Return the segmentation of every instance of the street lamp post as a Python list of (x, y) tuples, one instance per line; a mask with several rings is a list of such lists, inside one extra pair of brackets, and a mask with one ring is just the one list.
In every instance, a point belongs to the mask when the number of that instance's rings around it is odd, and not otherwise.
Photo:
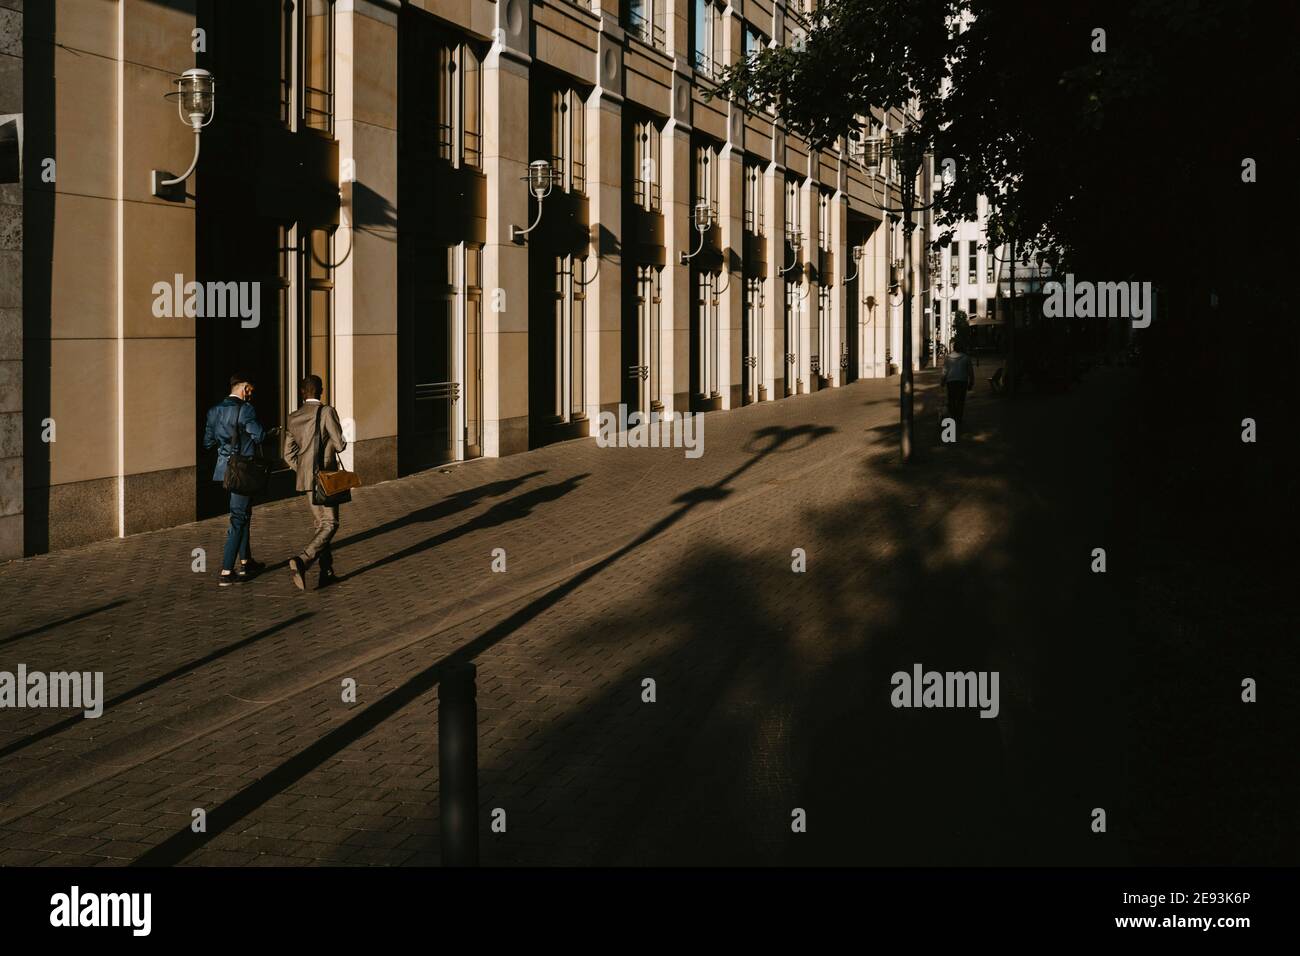
[(882, 201), (882, 211), (901, 215), (904, 226), (904, 265), (901, 285), (903, 297), (902, 346), (900, 389), (901, 458), (905, 463), (912, 457), (914, 410), (912, 329), (912, 294), (911, 281), (912, 261), (911, 236), (916, 227), (913, 217), (916, 213), (931, 209), (932, 205), (916, 205), (915, 181), (925, 154), (922, 141), (913, 133), (903, 132), (886, 140), (877, 135), (868, 136), (865, 147), (866, 162), (873, 178), (885, 159), (892, 158), (899, 162), (901, 209), (895, 210), (885, 209)]

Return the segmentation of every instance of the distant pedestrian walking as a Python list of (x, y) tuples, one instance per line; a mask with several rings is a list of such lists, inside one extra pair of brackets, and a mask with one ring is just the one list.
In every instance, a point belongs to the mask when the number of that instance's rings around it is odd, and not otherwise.
[(945, 358), (944, 369), (940, 383), (947, 386), (948, 412), (960, 428), (963, 420), (966, 394), (974, 385), (975, 377), (974, 368), (969, 355), (958, 349), (957, 340), (953, 339), (949, 344), (949, 352)]
[(319, 376), (309, 375), (300, 383), (300, 395), (304, 403), (288, 417), (285, 460), (296, 471), (296, 490), (307, 493), (306, 499), (314, 520), (316, 534), (299, 555), (288, 559), (293, 582), (301, 591), (306, 589), (305, 576), (313, 563), (319, 562), (317, 588), (324, 587), (335, 580), (331, 542), (339, 527), (338, 504), (317, 503), (316, 478), (318, 472), (332, 470), (337, 467), (337, 456), (347, 448), (337, 410), (321, 402), (323, 383)]
[(231, 394), (207, 412), (204, 436), (204, 448), (218, 448), (213, 480), (222, 482), (230, 493), (230, 522), (223, 553), (222, 569), (219, 582), (222, 587), (244, 580), (263, 568), (251, 555), (251, 527), (252, 499), (265, 483), (265, 467), (253, 456), (266, 435), (250, 401), (255, 387), (246, 374), (236, 373), (230, 377)]

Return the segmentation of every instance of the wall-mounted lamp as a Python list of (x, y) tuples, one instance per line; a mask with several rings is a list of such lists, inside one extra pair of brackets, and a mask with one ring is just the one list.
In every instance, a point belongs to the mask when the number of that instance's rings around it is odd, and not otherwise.
[(800, 230), (794, 230), (787, 233), (788, 243), (794, 251), (794, 257), (792, 263), (788, 266), (783, 267), (778, 270), (778, 274), (782, 275), (794, 269), (799, 264), (799, 250), (802, 240), (802, 234)]
[(528, 173), (522, 180), (527, 183), (529, 193), (538, 201), (538, 214), (536, 220), (526, 229), (511, 225), (511, 241), (522, 244), (522, 237), (536, 228), (541, 220), (544, 200), (549, 194), (555, 182), (555, 171), (548, 160), (535, 160), (530, 163)]
[(701, 199), (696, 202), (693, 211), (693, 224), (699, 235), (699, 243), (695, 251), (689, 254), (680, 253), (680, 261), (682, 265), (699, 254), (702, 250), (704, 242), (704, 236), (714, 224), (714, 216), (711, 204), (707, 199)]
[[(806, 281), (807, 277), (802, 271), (797, 278), (796, 289), (797, 294), (793, 297), (795, 302), (803, 302), (808, 296), (810, 292), (810, 283)], [(780, 270), (782, 274), (791, 270), (799, 265), (799, 250), (801, 245), (802, 235), (801, 231), (796, 230), (790, 233), (790, 243), (795, 251), (795, 257), (789, 268)]]
[(195, 136), (195, 146), (193, 160), (186, 172), (178, 177), (172, 177), (170, 173), (156, 169), (151, 171), (151, 192), (155, 197), (175, 201), (185, 201), (183, 184), (195, 170), (199, 158), (201, 130), (212, 122), (215, 112), (215, 79), (209, 71), (195, 68), (186, 71), (173, 81), (178, 89), (167, 94), (167, 98), (176, 98), (181, 121), (192, 128)]
[[(899, 258), (892, 263), (892, 273), (889, 291), (891, 296), (890, 301), (893, 306), (899, 305), (905, 298), (902, 287), (902, 282), (904, 277), (905, 263), (904, 259)], [(897, 301), (892, 297), (897, 293)]]
[(854, 270), (852, 275), (845, 277), (843, 281), (847, 283), (856, 279), (858, 274), (859, 263), (863, 256), (864, 248), (860, 245), (852, 246), (851, 253), (854, 264)]

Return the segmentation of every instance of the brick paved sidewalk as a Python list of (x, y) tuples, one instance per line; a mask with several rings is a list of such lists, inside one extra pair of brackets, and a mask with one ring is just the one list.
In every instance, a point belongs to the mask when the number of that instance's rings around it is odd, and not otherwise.
[[(801, 858), (789, 839), (789, 812), (821, 774), (827, 726), (863, 696), (862, 685), (881, 662), (862, 657), (893, 645), (915, 624), (917, 602), (898, 600), (911, 587), (980, 588), (1010, 530), (1007, 469), (1019, 453), (991, 427), (1007, 410), (977, 391), (960, 447), (938, 445), (932, 390), (922, 395), (916, 463), (906, 472), (896, 465), (897, 378), (707, 417), (704, 457), (690, 461), (675, 449), (599, 449), (591, 439), (424, 474), (362, 490), (346, 513), (337, 558), (344, 581), (323, 593), (299, 594), (282, 570), (228, 590), (190, 569), (192, 547), (218, 553), (222, 519), (3, 566), (0, 584), (13, 610), (0, 640), (0, 668), (104, 670), (109, 707), (98, 721), (47, 711), (0, 712), (0, 863), (437, 863), (436, 686), (441, 661), (472, 658), (479, 666), (481, 814), (485, 863), (758, 862)], [(1005, 760), (1034, 687), (1006, 660), (1002, 720), (967, 724), (946, 744), (972, 772), (983, 759)], [(255, 511), (254, 552), (265, 561), (290, 553), (309, 529), (301, 501), (271, 504)], [(1015, 623), (992, 615), (974, 625), (982, 655), (1005, 652)], [(506, 835), (485, 830), (494, 807), (508, 811)], [(340, 701), (340, 678), (357, 680), (358, 703)], [(192, 809), (208, 812), (208, 834), (189, 832)], [(791, 573), (793, 548), (807, 550), (809, 573)], [(644, 677), (657, 680), (658, 703), (640, 702)], [(491, 551), (506, 548), (508, 572), (491, 573)], [(844, 779), (826, 788), (825, 804), (843, 799)], [(946, 647), (941, 635), (919, 634), (920, 643)]]

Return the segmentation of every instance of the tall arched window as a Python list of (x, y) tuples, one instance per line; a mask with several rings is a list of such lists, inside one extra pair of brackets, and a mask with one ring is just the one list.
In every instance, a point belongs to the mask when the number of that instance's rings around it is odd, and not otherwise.
[(551, 160), (558, 179), (557, 186), (561, 189), (585, 195), (586, 184), (585, 115), (585, 102), (581, 93), (573, 88), (553, 89), (551, 96)]
[(650, 119), (633, 123), (633, 138), (632, 149), (636, 164), (634, 174), (634, 205), (649, 211), (658, 211), (660, 207), (660, 132), (656, 124)]
[(480, 168), (482, 164), (482, 80), (481, 61), (473, 48), (464, 42), (439, 45), (438, 96), (439, 157), (457, 167), (464, 166)]

